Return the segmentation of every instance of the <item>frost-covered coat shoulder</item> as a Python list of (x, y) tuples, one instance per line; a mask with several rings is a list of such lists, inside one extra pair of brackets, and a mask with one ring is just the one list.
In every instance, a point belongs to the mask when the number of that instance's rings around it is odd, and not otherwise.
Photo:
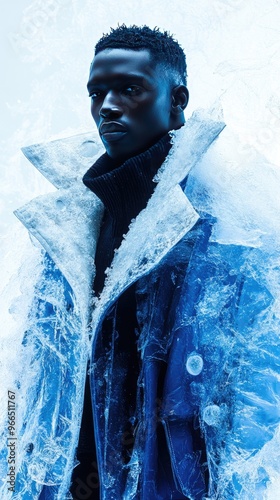
[[(26, 412), (22, 419), (19, 437), (21, 445), (17, 490), (19, 499), (40, 498), (65, 499), (69, 485), (81, 418), (86, 362), (90, 352), (89, 332), (93, 348), (93, 361), (103, 318), (122, 292), (136, 281), (145, 288), (145, 281), (165, 263), (188, 234), (200, 224), (200, 235), (194, 248), (181, 288), (170, 337), (168, 367), (160, 418), (168, 433), (174, 473), (180, 487), (190, 498), (199, 499), (203, 493), (198, 479), (197, 458), (190, 445), (189, 421), (196, 417), (205, 432), (211, 481), (211, 499), (220, 494), (228, 499), (238, 498), (252, 481), (240, 469), (239, 457), (247, 464), (261, 451), (274, 432), (278, 415), (271, 416), (269, 394), (265, 391), (254, 350), (246, 351), (248, 339), (255, 338), (255, 331), (260, 336), (268, 322), (267, 309), (272, 299), (264, 284), (264, 275), (256, 276), (256, 252), (250, 257), (251, 248), (209, 242), (211, 222), (198, 222), (199, 217), (179, 185), (224, 127), (221, 123), (195, 116), (184, 127), (174, 134), (174, 145), (159, 175), (159, 183), (145, 210), (139, 214), (115, 256), (102, 296), (93, 309), (91, 325), (88, 330), (93, 272), (93, 259), (102, 211), (101, 203), (83, 187), (77, 187), (76, 178), (69, 176), (71, 185), (47, 198), (43, 196), (16, 213), (47, 251), (46, 268), (34, 307), (36, 314), (26, 338), (27, 348), (31, 351), (34, 386), (28, 392)], [(108, 447), (114, 439), (109, 405), (96, 421), (103, 499), (118, 498), (119, 491), (126, 498), (137, 498), (137, 481), (149, 480), (148, 474), (154, 451), (152, 441), (147, 439), (144, 461), (139, 456), (137, 446), (131, 460), (126, 486), (109, 471), (110, 462), (105, 459)], [(148, 344), (143, 342), (142, 357), (146, 380), (152, 382), (155, 365), (149, 355)], [(40, 171), (45, 170), (59, 189), (64, 181), (59, 171), (54, 175), (49, 167), (53, 162), (38, 160)], [(94, 370), (93, 396), (105, 380), (104, 366), (99, 372)], [(260, 383), (261, 396), (248, 381), (246, 368)], [(148, 402), (150, 391), (146, 386), (145, 425), (152, 407)], [(263, 363), (272, 362), (270, 351), (264, 346)], [(275, 385), (277, 372), (274, 360), (270, 375)], [(263, 471), (258, 488), (263, 488), (267, 479)], [(108, 397), (111, 385), (106, 383), (102, 397)], [(264, 431), (261, 438), (256, 439), (255, 426)], [(269, 430), (263, 424), (267, 417), (271, 423)], [(216, 432), (224, 421), (224, 433)], [(241, 432), (245, 427), (247, 436), (244, 440)], [(275, 346), (278, 324), (274, 330)], [(259, 408), (264, 419), (259, 420)]]

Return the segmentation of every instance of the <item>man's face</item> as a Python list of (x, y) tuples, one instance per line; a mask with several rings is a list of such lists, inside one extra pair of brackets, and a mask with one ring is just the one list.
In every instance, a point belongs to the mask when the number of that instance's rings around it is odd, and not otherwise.
[(97, 54), (92, 63), (88, 84), (88, 88), (91, 99), (91, 113), (96, 124), (102, 141), (109, 156), (118, 159), (127, 159), (145, 150), (158, 140), (171, 129), (171, 86), (160, 66), (154, 67), (148, 50), (137, 51), (122, 49), (107, 49)]

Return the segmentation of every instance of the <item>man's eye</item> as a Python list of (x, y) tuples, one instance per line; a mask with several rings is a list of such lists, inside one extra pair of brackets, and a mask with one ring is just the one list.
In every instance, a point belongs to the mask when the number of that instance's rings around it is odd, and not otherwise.
[(101, 96), (101, 92), (99, 91), (93, 91), (89, 94), (89, 98), (90, 96), (93, 100), (96, 99)]
[(142, 91), (140, 87), (135, 85), (130, 85), (132, 86), (125, 87), (123, 91), (126, 95), (133, 96), (139, 95), (141, 92)]

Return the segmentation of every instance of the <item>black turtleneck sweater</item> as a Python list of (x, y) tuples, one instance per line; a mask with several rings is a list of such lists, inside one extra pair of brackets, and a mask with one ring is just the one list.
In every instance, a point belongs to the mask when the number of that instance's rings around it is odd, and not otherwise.
[[(104, 204), (105, 209), (100, 231), (95, 257), (96, 275), (93, 286), (96, 294), (100, 294), (103, 288), (105, 279), (105, 271), (111, 264), (115, 250), (120, 246), (123, 236), (127, 232), (130, 223), (146, 205), (154, 190), (156, 185), (153, 179), (166, 157), (171, 147), (169, 134), (168, 133), (146, 151), (121, 163), (111, 158), (105, 152), (87, 172), (83, 179), (84, 184), (96, 194)], [(126, 398), (127, 414), (133, 413), (135, 403), (138, 372), (138, 364), (135, 331), (137, 327), (135, 289), (133, 285), (118, 299), (117, 308), (117, 329), (119, 333), (118, 350), (129, 355), (129, 363), (126, 389)], [(74, 469), (72, 479), (73, 483), (71, 489), (74, 499), (77, 486), (81, 480), (86, 484), (86, 479), (92, 472), (96, 474), (96, 456), (94, 446), (93, 418), (92, 413), (89, 380), (87, 376), (86, 384), (84, 406), (77, 456), (81, 464)], [(97, 484), (93, 490), (90, 499), (99, 499), (99, 489)], [(103, 325), (103, 335), (107, 336), (110, 323), (105, 321)]]
[(96, 194), (104, 204), (105, 210), (95, 257), (96, 269), (96, 276), (94, 284), (95, 293), (101, 293), (104, 283), (104, 270), (110, 266), (114, 255), (114, 250), (120, 246), (123, 236), (127, 231), (130, 223), (146, 205), (153, 192), (156, 185), (153, 179), (168, 153), (171, 147), (169, 134), (168, 133), (146, 151), (121, 163), (109, 157), (107, 153), (101, 156), (85, 175), (83, 179), (84, 184)]

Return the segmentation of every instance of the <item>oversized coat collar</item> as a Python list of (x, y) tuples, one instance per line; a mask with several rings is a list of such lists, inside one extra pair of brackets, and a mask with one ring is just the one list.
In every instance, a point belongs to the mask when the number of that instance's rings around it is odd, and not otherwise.
[[(24, 154), (58, 190), (47, 195), (39, 196), (15, 212), (16, 215), (49, 254), (70, 284), (82, 315), (86, 320), (92, 298), (92, 285), (94, 277), (94, 257), (103, 210), (102, 202), (82, 184), (82, 176), (90, 165), (103, 151), (91, 134), (87, 133), (68, 138), (23, 148)], [(108, 305), (125, 289), (159, 262), (167, 253), (195, 224), (199, 216), (182, 190), (179, 184), (188, 174), (190, 170), (200, 159), (225, 126), (223, 122), (214, 118), (210, 113), (195, 112), (181, 129), (171, 133), (173, 146), (157, 176), (158, 184), (146, 207), (132, 223), (120, 247), (116, 253), (97, 307), (94, 312), (94, 324)]]

